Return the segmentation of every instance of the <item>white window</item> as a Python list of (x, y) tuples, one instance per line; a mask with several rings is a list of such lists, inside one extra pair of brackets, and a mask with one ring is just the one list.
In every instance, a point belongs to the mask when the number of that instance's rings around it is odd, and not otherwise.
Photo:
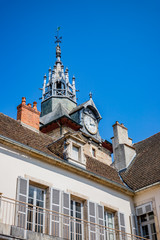
[(28, 206), (27, 223), (27, 229), (32, 231), (39, 232), (43, 233), (44, 225), (44, 209), (41, 209), (45, 207), (45, 190), (35, 187), (30, 185), (29, 187), (28, 204), (31, 204)]
[(78, 147), (74, 145), (72, 147), (72, 156), (74, 160), (78, 161), (80, 157), (80, 147)]
[(113, 240), (115, 239), (115, 235), (114, 230), (111, 229), (114, 229), (114, 214), (106, 211), (104, 213), (105, 220), (106, 234), (106, 239), (109, 240)]
[(71, 200), (71, 223), (70, 227), (71, 235), (71, 240), (80, 240), (84, 239), (82, 238), (83, 234), (83, 221), (82, 223), (83, 215), (83, 205), (82, 203), (77, 201)]
[(142, 236), (149, 239), (156, 240), (157, 240), (156, 229), (155, 227), (154, 216), (153, 212), (149, 212), (151, 213), (144, 214), (140, 216), (139, 217), (141, 232)]

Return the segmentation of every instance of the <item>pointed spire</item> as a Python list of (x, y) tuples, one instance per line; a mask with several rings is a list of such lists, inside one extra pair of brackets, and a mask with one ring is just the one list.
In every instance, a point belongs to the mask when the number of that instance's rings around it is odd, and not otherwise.
[(47, 77), (45, 73), (44, 78), (44, 79), (42, 91), (42, 100), (44, 100), (45, 95), (46, 81)]
[(61, 59), (60, 61), (61, 55), (61, 51), (59, 43), (61, 43), (61, 41), (62, 37), (59, 37), (59, 33), (60, 27), (58, 27), (57, 30), (57, 35), (55, 36), (56, 40), (55, 43), (57, 43), (56, 50), (56, 57), (57, 59), (56, 64), (59, 63), (61, 64)]
[(72, 92), (73, 90), (74, 101), (76, 101), (76, 94), (75, 81), (75, 76), (73, 74), (72, 81)]
[(73, 75), (72, 82), (71, 84), (69, 80), (68, 68), (65, 69), (65, 71), (64, 71), (64, 67), (61, 61), (61, 50), (60, 45), (62, 37), (59, 37), (59, 32), (60, 28), (61, 27), (57, 28), (57, 33), (55, 37), (57, 39), (55, 40), (56, 46), (56, 61), (53, 67), (53, 69), (49, 68), (48, 81), (49, 82), (46, 82), (47, 78), (45, 74), (44, 79), (44, 81), (42, 91), (43, 89), (42, 97), (42, 101), (43, 101), (52, 96), (56, 97), (57, 96), (63, 98), (63, 97), (68, 98), (74, 102), (76, 103), (77, 99), (76, 98), (75, 77)]
[(51, 82), (52, 76), (52, 70), (50, 66), (49, 71), (49, 82)]

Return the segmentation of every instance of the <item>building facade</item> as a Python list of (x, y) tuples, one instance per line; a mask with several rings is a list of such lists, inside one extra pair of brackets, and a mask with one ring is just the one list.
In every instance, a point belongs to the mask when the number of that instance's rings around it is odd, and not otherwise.
[[(41, 112), (37, 111), (37, 103), (26, 104), (26, 98), (22, 97), (22, 102), (17, 108), (17, 121), (0, 112), (0, 157), (1, 161), (0, 172), (0, 239), (56, 239), (91, 240), (142, 239), (147, 238), (155, 240), (160, 238), (160, 137), (159, 133), (139, 143), (132, 144), (132, 139), (128, 137), (128, 129), (117, 121), (113, 126), (113, 134), (112, 143), (102, 139), (98, 127), (101, 116), (90, 94), (89, 100), (77, 106), (75, 79), (74, 75), (70, 84), (68, 69), (64, 69), (61, 59), (60, 39), (57, 35), (56, 44), (56, 59), (53, 69), (49, 69), (48, 78), (45, 74), (42, 92)], [(112, 162), (112, 152), (114, 157), (114, 162)]]

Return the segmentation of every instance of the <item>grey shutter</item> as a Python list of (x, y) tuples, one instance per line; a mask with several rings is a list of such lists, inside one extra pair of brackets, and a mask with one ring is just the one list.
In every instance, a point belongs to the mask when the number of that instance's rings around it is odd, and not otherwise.
[(61, 210), (60, 205), (61, 207), (61, 201), (60, 190), (59, 190), (52, 188), (50, 190), (50, 211), (51, 209), (50, 218), (50, 224), (49, 222), (50, 229), (49, 231), (50, 235), (57, 237), (60, 237), (60, 222), (61, 216), (60, 214)]
[(138, 231), (137, 218), (135, 215), (131, 214), (130, 216), (131, 230), (133, 235), (138, 235)]
[(96, 204), (93, 202), (88, 201), (88, 217), (89, 227), (88, 225), (89, 233), (89, 240), (96, 240), (96, 224), (95, 226), (96, 222)]
[(98, 234), (98, 239), (104, 240), (105, 239), (104, 235), (105, 237), (105, 233), (104, 229), (105, 231), (104, 222), (104, 207), (100, 205), (97, 205), (97, 221), (98, 225), (101, 225), (99, 226), (98, 227), (98, 232), (97, 230)]
[[(27, 220), (28, 200), (28, 199), (29, 180), (21, 177), (18, 177), (17, 188), (17, 200), (21, 202), (17, 202), (16, 211), (16, 220), (17, 226), (26, 229), (27, 227)], [(19, 203), (22, 202), (24, 203)]]
[(119, 230), (121, 231), (120, 234), (120, 239), (122, 240), (126, 239), (125, 231), (126, 233), (125, 224), (125, 219), (124, 214), (119, 212), (118, 216), (119, 214)]
[(70, 237), (70, 194), (68, 193), (62, 192), (62, 213), (66, 215), (65, 217), (63, 214), (62, 219), (62, 238), (69, 239)]

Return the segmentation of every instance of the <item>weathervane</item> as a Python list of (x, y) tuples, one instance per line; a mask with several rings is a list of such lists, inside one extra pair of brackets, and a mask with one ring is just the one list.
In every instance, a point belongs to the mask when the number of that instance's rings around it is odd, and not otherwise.
[(90, 98), (92, 98), (92, 92), (90, 92), (89, 95)]
[(56, 42), (59, 46), (59, 42), (60, 44), (61, 42), (62, 37), (59, 37), (59, 33), (60, 27), (58, 27), (57, 30), (57, 35), (55, 37), (56, 39), (55, 44)]

